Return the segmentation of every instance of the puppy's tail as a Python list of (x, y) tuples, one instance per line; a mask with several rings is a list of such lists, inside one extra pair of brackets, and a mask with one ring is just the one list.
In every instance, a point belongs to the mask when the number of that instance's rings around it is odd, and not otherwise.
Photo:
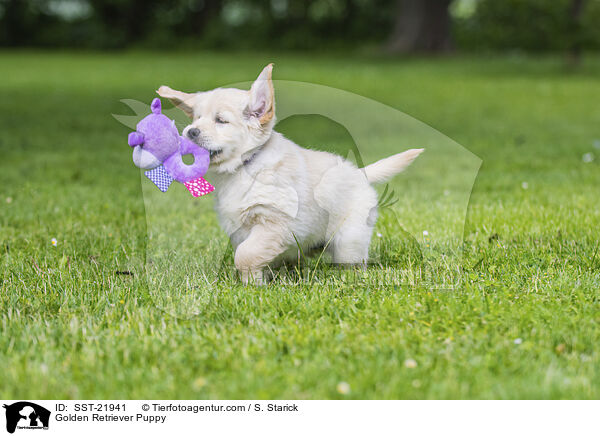
[(425, 149), (411, 149), (404, 152), (385, 158), (365, 167), (364, 170), (367, 178), (370, 184), (375, 184), (384, 182), (401, 172), (411, 164)]

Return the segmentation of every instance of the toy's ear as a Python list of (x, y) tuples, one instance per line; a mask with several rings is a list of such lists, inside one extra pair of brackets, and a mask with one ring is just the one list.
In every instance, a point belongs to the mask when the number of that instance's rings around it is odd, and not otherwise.
[(258, 118), (261, 124), (265, 124), (272, 120), (275, 114), (274, 91), (272, 80), (272, 74), (273, 64), (271, 63), (264, 68), (250, 89), (250, 102), (245, 112), (250, 116)]
[(161, 112), (161, 102), (159, 98), (154, 98), (151, 104), (151, 109), (153, 114), (160, 114)]
[(156, 92), (162, 97), (169, 99), (174, 105), (186, 113), (187, 116), (191, 118), (193, 117), (193, 106), (195, 94), (190, 94), (179, 91), (174, 90), (167, 86), (161, 86)]

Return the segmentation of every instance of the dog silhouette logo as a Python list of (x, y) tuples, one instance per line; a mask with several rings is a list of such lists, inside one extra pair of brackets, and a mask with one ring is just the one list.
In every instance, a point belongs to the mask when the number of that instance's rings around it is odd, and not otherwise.
[(9, 433), (14, 433), (16, 429), (48, 429), (51, 412), (45, 408), (34, 403), (24, 401), (2, 406), (6, 409), (6, 428)]

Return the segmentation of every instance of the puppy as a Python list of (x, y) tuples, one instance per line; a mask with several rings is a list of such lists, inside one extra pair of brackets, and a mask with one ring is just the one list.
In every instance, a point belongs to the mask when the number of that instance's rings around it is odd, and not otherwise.
[(241, 275), (243, 283), (264, 281), (264, 269), (284, 261), (297, 260), (300, 252), (306, 252), (315, 247), (323, 247), (330, 252), (334, 263), (343, 264), (366, 265), (372, 232), (377, 218), (377, 193), (371, 185), (385, 181), (404, 170), (424, 149), (413, 149), (384, 159), (360, 169), (351, 163), (334, 154), (302, 148), (272, 129), (276, 119), (271, 64), (265, 67), (249, 91), (219, 88), (209, 91), (189, 94), (163, 86), (156, 92), (184, 111), (192, 120), (182, 134), (210, 152), (211, 160), (208, 178), (215, 187), (215, 206), (220, 224), (229, 236), (235, 252), (235, 265)]

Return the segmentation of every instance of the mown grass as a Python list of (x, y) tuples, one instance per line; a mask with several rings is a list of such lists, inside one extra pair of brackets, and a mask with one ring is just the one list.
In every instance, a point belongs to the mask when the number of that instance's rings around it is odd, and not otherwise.
[[(591, 57), (578, 72), (565, 71), (559, 58), (513, 58), (420, 60), (289, 55), (121, 53), (113, 54), (2, 52), (0, 58), (0, 149), (2, 153), (0, 204), (1, 279), (0, 294), (0, 398), (598, 398), (600, 394), (600, 291), (599, 213), (598, 200), (600, 149), (600, 58)], [(276, 78), (326, 85), (369, 97), (418, 118), (475, 153), (483, 160), (466, 213), (460, 285), (451, 289), (431, 287), (425, 280), (401, 284), (385, 278), (385, 267), (413, 271), (427, 258), (426, 242), (414, 236), (418, 229), (436, 233), (419, 223), (441, 216), (453, 206), (431, 197), (421, 203), (416, 196), (443, 185), (435, 175), (452, 174), (456, 162), (429, 157), (391, 185), (400, 201), (382, 213), (373, 249), (376, 261), (365, 273), (332, 269), (324, 262), (315, 268), (315, 259), (276, 277), (268, 287), (241, 286), (233, 271), (231, 255), (207, 198), (194, 203), (180, 190), (173, 193), (175, 208), (156, 214), (166, 204), (149, 202), (124, 140), (129, 130), (110, 115), (128, 112), (119, 100), (127, 97), (148, 103), (159, 84), (192, 91), (252, 79), (268, 61), (276, 61)], [(280, 129), (302, 144), (352, 145), (345, 128), (314, 116), (284, 120)], [(210, 278), (196, 266), (200, 264), (219, 266)], [(164, 251), (154, 238), (176, 245), (177, 250)], [(341, 381), (350, 384), (350, 393), (337, 392)], [(582, 157), (589, 152), (595, 159), (587, 164)], [(176, 281), (189, 279), (184, 289)], [(365, 162), (374, 158), (365, 150)]]

